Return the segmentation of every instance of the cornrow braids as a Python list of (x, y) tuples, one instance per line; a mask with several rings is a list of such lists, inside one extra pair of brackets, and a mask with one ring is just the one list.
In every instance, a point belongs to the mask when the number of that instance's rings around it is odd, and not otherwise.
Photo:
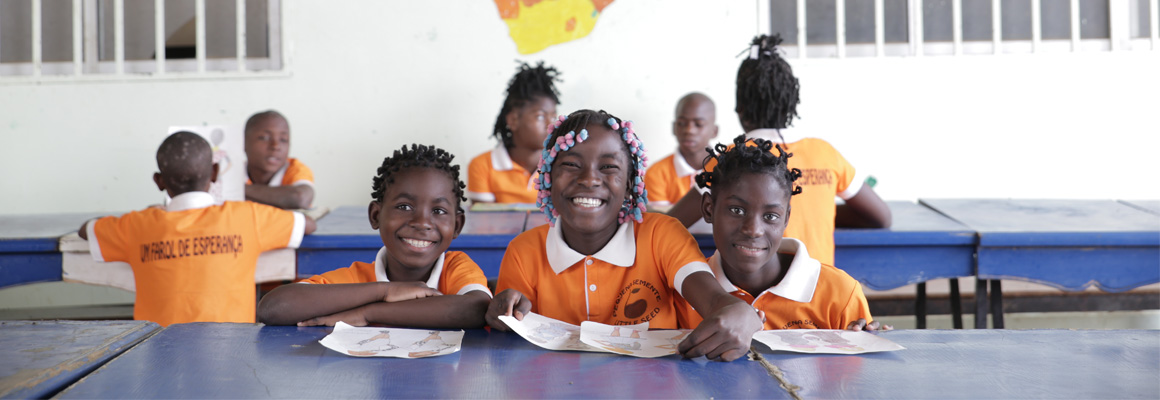
[[(704, 160), (716, 159), (717, 163), (712, 171), (705, 171), (695, 176), (697, 186), (710, 190), (711, 195), (715, 196), (718, 189), (736, 182), (744, 173), (761, 173), (770, 174), (791, 196), (802, 193), (802, 188), (793, 184), (802, 174), (799, 168), (788, 168), (788, 159), (793, 155), (771, 142), (762, 138), (749, 139), (743, 134), (734, 138), (732, 147), (721, 144), (716, 145), (716, 151), (712, 148), (706, 148), (710, 155)], [(779, 150), (777, 156), (771, 151), (775, 147)]]
[(545, 66), (542, 60), (533, 67), (526, 63), (520, 62), (516, 73), (510, 80), (506, 91), (507, 95), (500, 112), (497, 116), (492, 135), (502, 141), (505, 147), (510, 149), (514, 146), (511, 132), (506, 122), (506, 117), (508, 113), (517, 108), (522, 106), (538, 97), (546, 97), (559, 104), (559, 92), (555, 86), (555, 82), (560, 82), (558, 70), (550, 66)]
[(624, 121), (604, 111), (580, 110), (566, 116), (561, 115), (549, 128), (550, 133), (544, 144), (544, 149), (537, 170), (536, 187), (538, 191), (537, 205), (547, 217), (550, 224), (554, 226), (559, 215), (551, 201), (551, 179), (550, 174), (553, 162), (559, 153), (566, 151), (588, 139), (587, 127), (590, 121), (604, 124), (620, 135), (625, 144), (625, 150), (628, 154), (630, 162), (626, 189), (632, 192), (632, 196), (624, 201), (618, 215), (618, 222), (622, 224), (631, 219), (641, 223), (647, 204), (647, 192), (644, 185), (644, 175), (648, 159), (645, 148), (633, 129), (633, 121)]
[(456, 210), (460, 213), (464, 212), (460, 204), (467, 201), (464, 192), (465, 185), (460, 177), (460, 167), (451, 163), (455, 156), (438, 147), (415, 144), (411, 144), (409, 149), (406, 144), (399, 150), (395, 150), (392, 156), (384, 159), (382, 164), (377, 170), (377, 175), (373, 179), (371, 196), (376, 201), (381, 203), (387, 186), (394, 183), (393, 175), (404, 169), (416, 167), (439, 169), (446, 173), (454, 181), (453, 190), (457, 201)]
[(774, 36), (760, 35), (753, 39), (747, 58), (740, 65), (736, 80), (736, 103), (741, 121), (752, 125), (751, 129), (771, 128), (776, 129), (783, 129), (791, 125), (794, 118), (798, 116), (796, 108), (799, 103), (799, 81), (793, 74), (792, 69), (786, 60), (782, 58), (777, 47), (783, 41), (779, 34)]

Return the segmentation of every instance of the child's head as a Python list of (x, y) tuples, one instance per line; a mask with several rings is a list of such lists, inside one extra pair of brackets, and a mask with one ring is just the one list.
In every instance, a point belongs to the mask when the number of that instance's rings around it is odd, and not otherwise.
[(290, 132), (287, 119), (274, 109), (254, 114), (247, 121), (244, 128), (244, 145), (247, 158), (247, 168), (251, 175), (264, 175), (271, 176), (287, 164), (290, 145)]
[(498, 116), (493, 131), (493, 136), (501, 140), (507, 150), (515, 147), (539, 149), (544, 139), (548, 124), (556, 118), (556, 107), (559, 103), (559, 93), (554, 84), (558, 79), (559, 72), (553, 67), (545, 67), (541, 60), (534, 68), (525, 63), (520, 63), (517, 72), (509, 82), (506, 99)]
[(539, 193), (537, 204), (554, 225), (560, 217), (570, 227), (612, 229), (630, 219), (640, 222), (648, 199), (643, 180), (647, 158), (643, 144), (633, 130), (631, 121), (623, 121), (603, 111), (581, 110), (556, 120), (549, 136), (543, 143), (544, 149), (538, 169), (539, 175), (537, 186)]
[(744, 134), (735, 138), (733, 147), (717, 144), (716, 152), (710, 151), (710, 157), (717, 159), (717, 164), (712, 171), (703, 172), (696, 177), (699, 186), (709, 189), (709, 193), (702, 197), (702, 214), (707, 223), (712, 223), (714, 241), (725, 264), (751, 272), (756, 271), (772, 260), (776, 254), (790, 215), (790, 196), (801, 192), (801, 188), (793, 185), (794, 181), (801, 176), (801, 170), (787, 168), (788, 158), (793, 156), (778, 147), (778, 156), (772, 153), (773, 143), (762, 139), (747, 140)]
[(440, 255), (444, 253), (461, 230), (465, 221), (464, 213), (460, 206), (461, 202), (466, 201), (463, 191), (465, 186), (461, 180), (459, 165), (452, 165), (453, 155), (437, 147), (413, 144), (395, 151), (391, 157), (385, 158), (373, 180), (372, 201), (369, 206), (368, 215), (372, 228), (380, 232), (381, 239), (387, 250), (389, 269), (392, 263), (397, 267), (410, 268), (431, 268)]
[(156, 154), (157, 164), (160, 172), (154, 174), (154, 180), (160, 190), (167, 191), (171, 198), (187, 192), (200, 191), (208, 191), (211, 183), (217, 180), (218, 166), (213, 163), (212, 149), (207, 141), (199, 135), (186, 131), (180, 131), (167, 137), (159, 147)]
[(761, 35), (754, 38), (747, 58), (741, 63), (736, 80), (736, 111), (743, 128), (747, 132), (758, 129), (783, 129), (791, 125), (797, 114), (796, 108), (799, 103), (799, 84), (789, 64), (781, 56), (777, 47), (783, 39), (777, 34), (773, 36)]
[(718, 128), (715, 122), (715, 105), (709, 97), (703, 94), (694, 92), (686, 95), (680, 99), (676, 107), (673, 125), (673, 134), (677, 138), (681, 153), (691, 155), (703, 153), (708, 145), (710, 140), (716, 137), (718, 133)]

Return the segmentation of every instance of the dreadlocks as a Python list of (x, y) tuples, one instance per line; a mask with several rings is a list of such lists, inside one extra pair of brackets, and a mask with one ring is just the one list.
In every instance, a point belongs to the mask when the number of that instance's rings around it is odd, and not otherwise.
[(798, 116), (796, 108), (799, 103), (799, 83), (790, 66), (781, 56), (777, 47), (783, 41), (779, 34), (773, 36), (761, 35), (754, 38), (746, 59), (742, 61), (738, 71), (736, 82), (736, 104), (741, 121), (747, 130), (767, 128), (783, 129), (791, 125), (793, 118)]
[[(775, 146), (772, 142), (759, 138), (748, 140), (744, 134), (735, 137), (732, 147), (717, 143), (716, 149), (706, 148), (710, 155), (705, 160), (716, 159), (716, 165), (713, 170), (700, 173), (695, 178), (699, 187), (709, 189), (712, 196), (716, 196), (718, 189), (736, 182), (744, 173), (763, 173), (771, 175), (792, 196), (802, 192), (802, 187), (792, 185), (795, 180), (801, 177), (801, 170), (797, 168), (788, 169), (788, 160), (792, 155), (779, 146)], [(771, 151), (775, 147), (779, 150), (777, 156)]]
[[(372, 191), (371, 195), (374, 200), (381, 203), (387, 186), (394, 183), (392, 175), (406, 168), (418, 167), (439, 169), (446, 173), (455, 182), (453, 189), (457, 203), (466, 202), (464, 195), (465, 185), (460, 178), (460, 167), (451, 163), (455, 155), (433, 146), (411, 144), (409, 149), (405, 144), (400, 150), (394, 151), (393, 155), (384, 159), (382, 164), (377, 171), (377, 176), (373, 178)], [(464, 212), (458, 203), (456, 206), (457, 212)]]
[(514, 146), (511, 134), (506, 122), (506, 117), (508, 113), (539, 97), (547, 97), (557, 104), (561, 103), (558, 98), (559, 93), (554, 84), (559, 81), (559, 72), (553, 67), (545, 67), (541, 60), (534, 68), (525, 63), (520, 62), (516, 73), (508, 83), (507, 96), (494, 125), (492, 136), (501, 140), (506, 148), (510, 149)]

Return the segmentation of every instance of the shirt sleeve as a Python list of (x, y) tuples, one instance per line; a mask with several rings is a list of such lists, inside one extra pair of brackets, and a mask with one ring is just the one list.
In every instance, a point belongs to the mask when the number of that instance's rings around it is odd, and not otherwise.
[(528, 266), (520, 253), (526, 253), (533, 257), (540, 252), (527, 248), (529, 242), (534, 244), (536, 241), (520, 241), (519, 235), (509, 246), (502, 259), (497, 281), (496, 294), (508, 289), (518, 290), (532, 305), (532, 312), (540, 312), (537, 301), (537, 294), (531, 278), (528, 274), (527, 269), (535, 267), (534, 263)]
[(116, 261), (129, 262), (128, 250), (129, 246), (129, 238), (124, 234), (131, 231), (126, 229), (128, 215), (120, 217), (110, 216), (92, 220), (87, 223), (85, 227), (91, 255), (97, 262), (112, 262)]
[(314, 176), (312, 170), (301, 161), (295, 160), (295, 162), (291, 163), (283, 180), (283, 186), (304, 185), (313, 186), (314, 182)]
[(648, 200), (650, 204), (658, 206), (664, 206), (673, 204), (676, 200), (669, 196), (671, 182), (666, 169), (661, 166), (666, 161), (662, 159), (662, 162), (646, 171), (645, 178), (645, 187), (648, 193)]
[(833, 170), (835, 174), (836, 182), (836, 196), (841, 198), (847, 200), (855, 196), (861, 188), (864, 177), (859, 176), (855, 169), (839, 151), (831, 146), (830, 149), (833, 155)]
[(670, 284), (681, 295), (685, 278), (694, 273), (702, 271), (712, 273), (694, 238), (680, 222), (673, 218), (661, 215), (657, 215), (662, 219), (657, 223), (656, 232), (652, 244), (654, 248), (653, 253), (671, 279)]
[(254, 215), (254, 225), (256, 229), (260, 250), (264, 251), (281, 248), (298, 248), (304, 235), (305, 221), (303, 214), (293, 211), (288, 211), (262, 204), (250, 202), (245, 202), (252, 208)]
[(443, 275), (440, 279), (443, 295), (460, 295), (477, 290), (492, 295), (487, 286), (487, 279), (481, 269), (467, 254), (460, 252), (448, 252), (443, 271)]
[(840, 324), (830, 328), (837, 329), (844, 329), (852, 322), (856, 321), (863, 317), (868, 323), (873, 321), (869, 309), (868, 302), (865, 297), (860, 282), (855, 282), (842, 316)]
[(470, 200), (480, 202), (496, 202), (496, 197), (491, 187), (490, 178), (490, 153), (486, 152), (471, 161), (468, 168), (467, 196)]

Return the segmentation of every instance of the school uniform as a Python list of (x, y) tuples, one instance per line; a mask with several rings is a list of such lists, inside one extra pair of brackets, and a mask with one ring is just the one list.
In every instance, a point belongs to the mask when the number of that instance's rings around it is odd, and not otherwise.
[(534, 174), (513, 161), (504, 145), (500, 143), (492, 151), (484, 153), (472, 159), (468, 167), (467, 196), (470, 200), (478, 202), (513, 203), (536, 203), (538, 193), (534, 185)]
[(677, 311), (672, 300), (680, 294), (685, 277), (700, 271), (710, 271), (694, 239), (677, 220), (662, 214), (643, 213), (643, 222), (622, 223), (612, 238), (600, 251), (592, 255), (580, 254), (567, 245), (558, 226), (543, 225), (525, 232), (513, 239), (504, 255), (497, 283), (497, 292), (510, 288), (518, 290), (532, 303), (532, 312), (572, 324), (590, 321), (614, 325), (625, 325), (649, 322), (650, 328), (672, 329), (677, 327)]
[[(314, 177), (311, 169), (301, 162), (294, 158), (290, 158), (286, 164), (273, 175), (268, 186), (272, 187), (304, 185), (314, 187)], [(246, 185), (253, 184), (251, 180), (247, 178)]]
[[(872, 318), (861, 285), (844, 271), (811, 258), (803, 243), (793, 238), (784, 238), (777, 253), (795, 255), (785, 275), (779, 283), (755, 295), (735, 286), (723, 272), (719, 251), (709, 258), (708, 262), (718, 282), (725, 291), (753, 306), (754, 308), (765, 312), (766, 318), (764, 329), (845, 329), (850, 323), (862, 318), (869, 322)], [(693, 328), (702, 321), (700, 315), (685, 302), (680, 302), (684, 308), (682, 313), (688, 321), (684, 327)]]
[(187, 322), (240, 322), (253, 323), (255, 319), (255, 271), (257, 259), (262, 252), (283, 247), (298, 248), (304, 234), (305, 222), (302, 214), (252, 202), (228, 202), (215, 206), (213, 196), (205, 192), (188, 192), (175, 197), (164, 207), (132, 212), (119, 217), (111, 216), (90, 221), (85, 226), (92, 256), (97, 262), (118, 261), (130, 263), (136, 284), (135, 319), (153, 321), (163, 326)]
[(670, 206), (676, 203), (691, 189), (698, 189), (694, 177), (702, 171), (691, 166), (680, 153), (677, 152), (662, 159), (648, 169), (645, 175), (645, 187), (647, 188), (649, 204), (655, 206)]
[[(430, 277), (425, 284), (429, 287), (435, 289), (445, 295), (458, 295), (478, 290), (491, 295), (485, 275), (480, 268), (467, 254), (457, 251), (448, 251), (441, 255), (436, 261)], [(318, 275), (313, 276), (300, 282), (312, 284), (342, 284), (376, 282), (389, 282), (386, 272), (386, 265), (387, 249), (384, 247), (379, 250), (374, 263), (353, 262), (351, 266), (334, 270)]]

